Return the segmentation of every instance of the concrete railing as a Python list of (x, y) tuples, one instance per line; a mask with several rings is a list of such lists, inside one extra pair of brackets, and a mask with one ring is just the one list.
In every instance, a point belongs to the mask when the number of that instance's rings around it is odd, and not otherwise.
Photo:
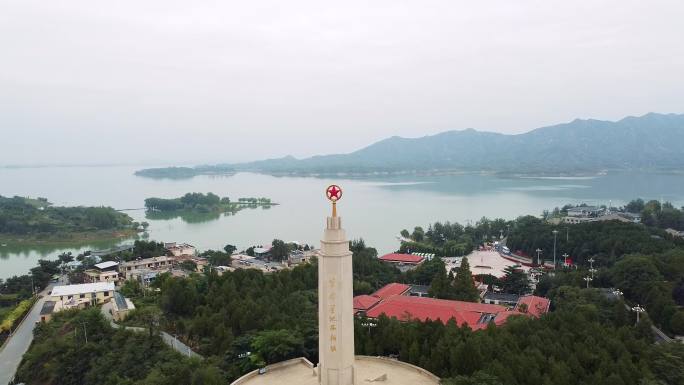
[(269, 365), (261, 369), (257, 369), (246, 374), (231, 383), (230, 385), (238, 385), (247, 383), (251, 379), (261, 374), (260, 372), (264, 370), (268, 372), (296, 365), (304, 365), (308, 367), (312, 370), (312, 377), (314, 374), (314, 365), (310, 361), (302, 357), (292, 359)]
[(380, 356), (366, 356), (358, 355), (354, 357), (356, 361), (360, 361), (364, 360), (369, 361), (380, 361), (389, 364), (399, 366), (409, 369), (428, 377), (437, 382), (440, 382), (440, 378), (428, 371), (415, 365), (394, 359), (389, 358)]

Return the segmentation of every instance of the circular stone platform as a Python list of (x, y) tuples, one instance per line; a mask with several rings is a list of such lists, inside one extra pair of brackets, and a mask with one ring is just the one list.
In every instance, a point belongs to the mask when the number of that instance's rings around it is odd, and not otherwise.
[[(419, 367), (403, 362), (382, 357), (356, 356), (354, 365), (357, 375), (358, 385), (373, 383), (380, 385), (439, 385), (440, 381), (438, 377)], [(267, 366), (263, 374), (259, 374), (259, 370), (252, 371), (235, 381), (230, 385), (318, 385), (318, 378), (316, 370), (313, 364), (304, 358), (298, 358)]]

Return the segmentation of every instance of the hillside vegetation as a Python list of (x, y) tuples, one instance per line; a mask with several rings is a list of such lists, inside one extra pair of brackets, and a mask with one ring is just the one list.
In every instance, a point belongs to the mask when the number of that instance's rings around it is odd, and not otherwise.
[(110, 207), (63, 207), (53, 206), (45, 198), (31, 199), (17, 196), (10, 198), (0, 196), (0, 236), (4, 235), (9, 237), (26, 236), (39, 236), (62, 235), (67, 237), (76, 233), (122, 230), (132, 230), (133, 224), (132, 220), (128, 215), (118, 212)]
[(188, 193), (179, 198), (161, 198), (153, 197), (145, 199), (145, 208), (150, 211), (166, 212), (183, 211), (191, 211), (200, 213), (221, 212), (235, 212), (243, 208), (248, 207), (269, 206), (274, 205), (269, 198), (239, 198), (237, 202), (233, 202), (227, 197), (222, 197), (210, 192), (206, 194), (193, 192), (195, 193)]
[[(478, 131), (471, 129), (444, 132), (439, 134), (417, 138), (391, 137), (351, 153), (319, 156), (299, 160), (290, 156), (282, 158), (237, 164), (219, 165), (213, 168), (225, 168), (236, 171), (249, 171), (280, 174), (350, 173), (355, 174), (429, 172), (492, 172), (510, 174), (570, 173), (575, 174), (594, 173), (605, 170), (624, 170), (643, 169), (677, 171), (684, 167), (684, 115), (651, 113), (640, 117), (628, 117), (616, 122), (593, 120), (575, 120), (569, 123), (535, 129), (524, 134), (512, 135)], [(214, 173), (213, 169), (202, 166), (194, 169), (195, 174)]]

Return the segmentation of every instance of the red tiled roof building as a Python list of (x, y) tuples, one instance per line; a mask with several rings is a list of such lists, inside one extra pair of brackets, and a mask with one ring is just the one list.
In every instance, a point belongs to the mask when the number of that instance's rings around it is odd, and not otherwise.
[(510, 311), (506, 306), (488, 304), (410, 296), (410, 285), (391, 283), (380, 289), (371, 295), (358, 296), (354, 298), (354, 314), (363, 314), (370, 318), (377, 318), (384, 314), (389, 317), (394, 317), (401, 321), (417, 320), (422, 321), (432, 320), (447, 323), (452, 317), (458, 326), (466, 324), (473, 330), (483, 329), (490, 323), (500, 326), (504, 324), (510, 316), (516, 316), (539, 317), (548, 312), (550, 304), (548, 299), (531, 295), (521, 297), (514, 309)]
[(392, 254), (387, 254), (380, 257), (379, 259), (383, 261), (383, 262), (396, 263), (413, 264), (417, 265), (423, 262), (424, 257), (416, 255), (411, 254), (407, 254), (391, 253)]

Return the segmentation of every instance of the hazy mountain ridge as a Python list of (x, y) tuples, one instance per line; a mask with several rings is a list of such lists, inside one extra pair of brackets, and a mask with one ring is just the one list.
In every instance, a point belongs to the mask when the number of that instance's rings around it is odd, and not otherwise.
[(251, 171), (267, 173), (297, 173), (301, 174), (330, 173), (417, 172), (490, 172), (527, 174), (532, 173), (591, 173), (606, 170), (646, 169), (659, 170), (674, 170), (684, 168), (684, 114), (662, 114), (650, 113), (640, 117), (628, 117), (616, 122), (593, 120), (577, 120), (567, 123), (535, 129), (526, 133), (513, 135), (479, 131), (472, 129), (448, 131), (434, 135), (417, 138), (390, 137), (348, 154), (322, 155), (299, 160), (289, 156), (284, 158), (225, 165), (237, 171)]

